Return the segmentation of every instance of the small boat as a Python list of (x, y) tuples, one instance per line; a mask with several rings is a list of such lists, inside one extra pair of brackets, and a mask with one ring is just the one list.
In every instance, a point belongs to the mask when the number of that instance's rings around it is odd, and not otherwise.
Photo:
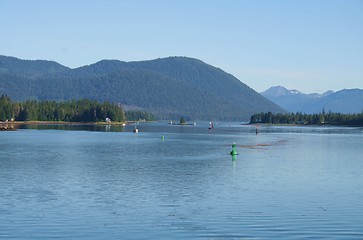
[(133, 130), (134, 133), (138, 133), (138, 128), (136, 126)]

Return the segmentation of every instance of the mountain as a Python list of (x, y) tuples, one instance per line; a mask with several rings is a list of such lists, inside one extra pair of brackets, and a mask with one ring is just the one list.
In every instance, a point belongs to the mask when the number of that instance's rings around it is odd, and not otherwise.
[(329, 111), (343, 113), (361, 113), (363, 110), (363, 89), (344, 89), (322, 97), (316, 104), (316, 105), (311, 107), (312, 111), (319, 112), (319, 109), (325, 109), (325, 111)]
[(322, 94), (314, 93), (310, 94), (306, 94), (295, 90), (289, 90), (285, 88), (280, 86), (272, 87), (260, 94), (290, 112), (317, 113), (321, 112), (322, 110), (343, 113), (359, 113), (363, 111), (363, 90), (359, 89), (345, 89), (337, 92), (329, 91)]
[(33, 79), (43, 75), (48, 74), (59, 72), (62, 72), (70, 69), (62, 65), (53, 61), (37, 60), (23, 60), (13, 57), (6, 56), (0, 55), (0, 74), (4, 74), (9, 75), (24, 77)]
[(289, 90), (281, 86), (276, 86), (268, 89), (260, 94), (266, 97), (277, 98), (283, 96), (290, 96), (296, 94), (300, 93), (299, 92), (295, 90)]
[(58, 101), (83, 98), (120, 103), (128, 108), (134, 108), (151, 112), (161, 119), (179, 119), (182, 115), (185, 119), (202, 120), (248, 120), (253, 113), (270, 111), (275, 112), (285, 112), (280, 107), (266, 99), (233, 76), (220, 69), (207, 64), (197, 59), (182, 57), (170, 57), (147, 61), (129, 62), (114, 60), (103, 60), (93, 64), (71, 69), (54, 62), (46, 61), (26, 61), (10, 57), (1, 57), (0, 62), (1, 69), (0, 76), (0, 94), (6, 94), (14, 100), (20, 101), (32, 99), (37, 100), (54, 100)]

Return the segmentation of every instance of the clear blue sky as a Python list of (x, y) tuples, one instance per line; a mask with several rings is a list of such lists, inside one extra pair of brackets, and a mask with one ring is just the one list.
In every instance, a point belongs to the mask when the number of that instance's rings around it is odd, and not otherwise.
[(303, 0), (299, 1), (281, 0), (252, 1), (222, 0), (185, 0), (181, 1), (159, 0), (130, 0), (126, 1), (96, 0), (0, 0), (0, 54), (26, 59), (40, 59), (53, 60), (73, 68), (96, 62), (102, 59), (117, 59), (125, 61), (136, 61), (171, 56), (186, 56), (200, 59), (205, 62), (229, 72), (257, 91), (262, 91), (271, 86), (280, 85), (305, 92), (322, 92), (331, 89), (336, 91), (345, 88), (363, 88), (363, 0)]

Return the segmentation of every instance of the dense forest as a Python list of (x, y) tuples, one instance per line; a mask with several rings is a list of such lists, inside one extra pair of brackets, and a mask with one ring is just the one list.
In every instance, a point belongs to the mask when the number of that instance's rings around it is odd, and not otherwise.
[(326, 114), (324, 110), (318, 114), (304, 114), (300, 112), (294, 113), (283, 114), (277, 113), (279, 114), (274, 114), (270, 112), (266, 113), (260, 113), (252, 115), (250, 121), (251, 124), (256, 123), (282, 124), (298, 124), (311, 125), (322, 124), (335, 125), (358, 126), (363, 126), (363, 112), (358, 114), (347, 114), (328, 112)]
[(125, 111), (126, 119), (129, 121), (138, 121), (142, 120), (149, 121), (155, 121), (155, 116), (152, 114), (147, 112), (141, 111)]
[(83, 99), (90, 99), (102, 102), (107, 101), (113, 103), (119, 103), (126, 107), (131, 106), (151, 113), (159, 119), (177, 120), (182, 116), (195, 120), (248, 120), (253, 113), (269, 111), (274, 112), (285, 112), (284, 110), (260, 95), (233, 76), (217, 68), (207, 64), (199, 60), (185, 57), (172, 57), (147, 61), (131, 62), (124, 62), (116, 60), (103, 60), (93, 64), (73, 69), (68, 68), (54, 62), (46, 61), (35, 61), (23, 60), (11, 57), (0, 56), (0, 95), (4, 94), (16, 101), (36, 100), (40, 101), (44, 100), (65, 101)]
[(61, 102), (51, 101), (38, 101), (34, 100), (21, 102), (13, 102), (8, 96), (2, 95), (0, 98), (0, 121), (4, 121), (13, 119), (15, 121), (54, 121), (77, 122), (93, 122), (106, 121), (106, 117), (112, 121), (119, 122), (123, 122), (127, 120), (131, 121), (146, 120), (153, 120), (154, 116), (150, 113), (139, 111), (130, 111), (125, 113), (121, 105), (110, 103), (106, 101), (101, 103), (94, 100), (74, 100)]

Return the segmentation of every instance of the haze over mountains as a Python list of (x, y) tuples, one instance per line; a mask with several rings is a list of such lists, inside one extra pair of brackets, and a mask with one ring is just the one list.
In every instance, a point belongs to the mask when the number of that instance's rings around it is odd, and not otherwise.
[(279, 86), (275, 86), (270, 88), (263, 92), (261, 94), (278, 105), (290, 112), (317, 113), (322, 112), (323, 108), (327, 112), (329, 111), (343, 113), (361, 113), (363, 110), (363, 90), (359, 89), (344, 89), (336, 92), (328, 91), (322, 94), (313, 93), (311, 94), (307, 94), (300, 92), (296, 90), (289, 90), (283, 87)]
[(161, 119), (179, 119), (182, 115), (185, 119), (202, 120), (248, 120), (253, 113), (260, 112), (285, 112), (280, 107), (266, 99), (233, 76), (217, 68), (196, 59), (184, 57), (171, 57), (147, 61), (131, 62), (124, 62), (116, 60), (103, 60), (93, 64), (74, 69), (71, 69), (53, 61), (34, 60), (22, 60), (12, 57), (0, 56), (0, 94), (6, 94), (14, 100), (21, 101), (32, 99), (39, 100), (54, 100), (58, 101), (85, 98), (120, 103), (124, 106), (143, 110), (151, 112)]

